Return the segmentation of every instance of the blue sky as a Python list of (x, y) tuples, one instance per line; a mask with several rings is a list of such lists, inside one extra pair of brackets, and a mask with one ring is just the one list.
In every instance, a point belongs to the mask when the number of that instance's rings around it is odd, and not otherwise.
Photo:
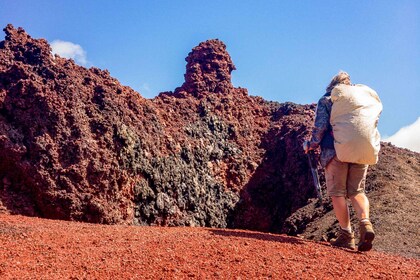
[(391, 136), (404, 127), (412, 141), (420, 143), (420, 1), (414, 0), (327, 1), (321, 0), (259, 1), (233, 1), (225, 0), (202, 1), (178, 0), (156, 1), (109, 1), (89, 0), (57, 1), (0, 0), (0, 26), (4, 27), (10, 22), (16, 27), (23, 27), (33, 38), (45, 38), (51, 43), (57, 40), (72, 43), (79, 53), (75, 60), (87, 67), (93, 66), (109, 70), (112, 76), (149, 98), (156, 96), (159, 92), (173, 90), (182, 84), (185, 70), (185, 58), (190, 50), (204, 40), (216, 38), (224, 41), (237, 69), (232, 73), (233, 85), (247, 88), (250, 94), (261, 96), (265, 99), (282, 102), (289, 101), (303, 104), (317, 102), (333, 75), (342, 70), (349, 72), (353, 82), (366, 84), (375, 89), (381, 97), (384, 107), (378, 128), (383, 136)]

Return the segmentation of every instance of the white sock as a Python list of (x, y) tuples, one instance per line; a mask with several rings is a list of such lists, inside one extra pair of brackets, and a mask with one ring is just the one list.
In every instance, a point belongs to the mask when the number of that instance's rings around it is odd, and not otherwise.
[(371, 221), (367, 218), (365, 218), (360, 221), (362, 222), (367, 222)]
[(342, 228), (341, 229), (350, 233), (352, 232), (351, 225), (350, 227)]

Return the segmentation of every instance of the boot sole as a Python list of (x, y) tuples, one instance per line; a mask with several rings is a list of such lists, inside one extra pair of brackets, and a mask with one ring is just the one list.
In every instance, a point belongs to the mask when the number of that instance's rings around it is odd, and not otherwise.
[(372, 241), (373, 241), (375, 236), (374, 232), (366, 232), (364, 236), (364, 239), (360, 241), (360, 243), (358, 246), (358, 251), (368, 251), (372, 249)]
[(355, 250), (355, 245), (349, 245), (351, 244), (347, 245), (340, 245), (342, 244), (338, 245), (335, 245), (330, 243), (331, 246), (339, 248), (347, 249), (351, 250)]

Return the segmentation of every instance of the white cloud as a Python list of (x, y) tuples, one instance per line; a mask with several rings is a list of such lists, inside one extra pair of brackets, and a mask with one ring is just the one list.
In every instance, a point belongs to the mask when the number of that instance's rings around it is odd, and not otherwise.
[(143, 97), (148, 98), (152, 98), (154, 97), (153, 92), (149, 84), (147, 83), (143, 83), (139, 88), (139, 92)]
[(58, 40), (54, 40), (51, 44), (53, 54), (57, 54), (65, 58), (72, 59), (77, 63), (82, 65), (86, 65), (87, 64), (87, 60), (86, 53), (80, 45), (69, 42)]
[(382, 140), (385, 142), (390, 142), (395, 145), (401, 147), (409, 149), (420, 153), (420, 117), (418, 117), (418, 119), (413, 123), (407, 126), (402, 128), (397, 132), (393, 135)]
[(148, 93), (152, 92), (151, 91), (151, 89), (148, 83), (144, 83), (140, 88)]

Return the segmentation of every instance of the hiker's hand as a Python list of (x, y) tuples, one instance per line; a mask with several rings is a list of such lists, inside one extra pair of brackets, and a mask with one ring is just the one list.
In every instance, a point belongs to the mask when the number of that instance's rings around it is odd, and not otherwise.
[(303, 149), (306, 155), (311, 149), (310, 144), (311, 143), (307, 140), (303, 142)]

